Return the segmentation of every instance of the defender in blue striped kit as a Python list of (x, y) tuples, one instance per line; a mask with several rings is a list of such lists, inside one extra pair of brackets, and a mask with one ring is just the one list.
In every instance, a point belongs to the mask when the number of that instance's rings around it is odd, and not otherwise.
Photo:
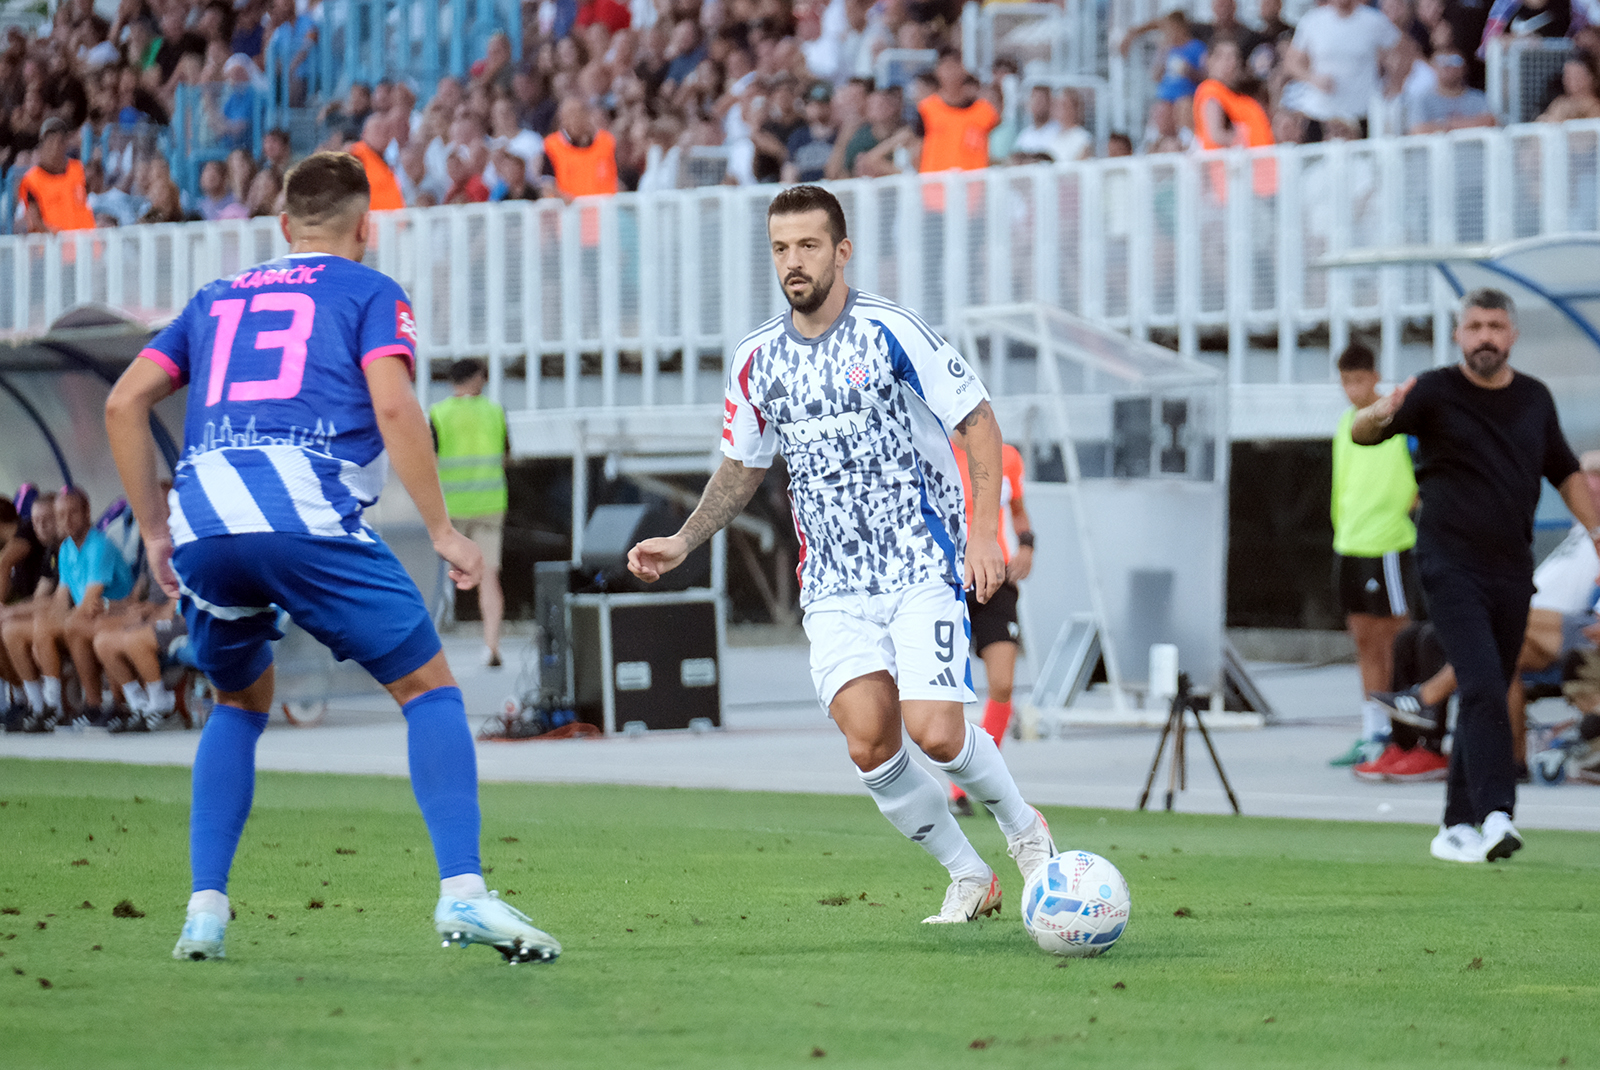
[[(429, 427), (412, 390), (417, 334), (405, 293), (393, 280), (361, 264), (369, 234), (367, 179), (359, 161), (344, 153), (317, 153), (289, 172), (282, 224), (290, 255), (204, 287), (127, 369), (106, 404), (112, 450), (159, 582), (180, 601), (197, 661), (219, 691), (195, 758), (190, 843), (193, 892), (174, 958), (200, 960), (224, 957), (228, 876), (253, 799), (255, 750), (273, 695), (272, 647), (279, 607), (342, 659), (356, 660), (387, 688), (407, 717), (410, 778), (434, 848), (441, 880), (434, 927), (449, 942), (491, 944), (512, 962), (554, 960), (561, 945), (487, 889), (481, 872), (475, 751), (462, 700), (421, 595), (393, 554), (364, 522), (363, 510), (376, 501), (392, 463), (459, 587), (471, 587), (482, 573), (481, 553), (449, 524), (434, 461)], [(148, 417), (156, 402), (187, 384), (184, 453), (163, 508)]]

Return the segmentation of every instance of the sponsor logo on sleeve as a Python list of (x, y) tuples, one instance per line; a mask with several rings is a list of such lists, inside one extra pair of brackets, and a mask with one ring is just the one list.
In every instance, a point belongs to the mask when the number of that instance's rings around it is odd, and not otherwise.
[(733, 429), (737, 414), (737, 405), (731, 400), (725, 399), (722, 438), (731, 443), (735, 442)]
[(408, 340), (414, 348), (418, 343), (418, 335), (411, 306), (406, 301), (396, 300), (396, 337)]

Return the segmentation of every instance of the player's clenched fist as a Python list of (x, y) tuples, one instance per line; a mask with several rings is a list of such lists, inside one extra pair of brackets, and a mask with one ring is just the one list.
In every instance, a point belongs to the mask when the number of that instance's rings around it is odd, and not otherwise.
[(682, 563), (689, 551), (687, 541), (679, 535), (647, 539), (637, 544), (629, 551), (628, 564), (631, 572), (645, 582), (653, 582)]
[(974, 592), (979, 603), (986, 603), (1005, 579), (1006, 565), (997, 541), (992, 539), (972, 539), (968, 544), (964, 571), (965, 586)]
[(459, 589), (466, 590), (477, 586), (482, 577), (484, 566), (482, 552), (474, 542), (452, 527), (448, 533), (435, 543), (436, 552), (450, 565), (449, 576)]

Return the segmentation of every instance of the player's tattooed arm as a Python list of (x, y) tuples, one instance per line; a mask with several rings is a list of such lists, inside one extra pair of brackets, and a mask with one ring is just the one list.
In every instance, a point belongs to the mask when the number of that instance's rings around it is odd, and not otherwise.
[(685, 523), (679, 533), (685, 540), (689, 551), (695, 549), (740, 514), (753, 496), (766, 474), (765, 468), (750, 468), (731, 458), (725, 458), (709, 481), (695, 510)]
[(956, 425), (956, 430), (963, 442), (963, 447), (968, 453), (968, 474), (972, 484), (974, 499), (979, 499), (979, 486), (986, 486), (994, 482), (999, 465), (991, 465), (986, 458), (972, 451), (971, 444), (972, 433), (982, 425), (989, 425), (984, 430), (994, 430), (998, 438), (997, 426), (990, 402), (984, 400)]
[(998, 540), (1002, 451), (1002, 434), (990, 404), (987, 400), (979, 403), (957, 426), (967, 457), (973, 507), (966, 552), (964, 579), (966, 586), (974, 592), (979, 602), (986, 602), (1004, 579), (1005, 567)]
[(725, 458), (708, 483), (696, 508), (677, 534), (671, 536), (645, 539), (630, 550), (628, 561), (631, 573), (648, 582), (653, 582), (682, 563), (689, 553), (740, 514), (765, 476), (766, 468), (749, 468), (732, 458)]

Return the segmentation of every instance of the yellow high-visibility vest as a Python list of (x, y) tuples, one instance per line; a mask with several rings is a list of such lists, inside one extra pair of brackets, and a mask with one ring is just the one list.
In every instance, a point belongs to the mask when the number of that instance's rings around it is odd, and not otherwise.
[(506, 446), (506, 419), (501, 406), (483, 396), (455, 396), (437, 402), (430, 408), (430, 419), (437, 437), (440, 479), (449, 515), (453, 518), (471, 518), (505, 513), (507, 506), (507, 486), (503, 462)]

